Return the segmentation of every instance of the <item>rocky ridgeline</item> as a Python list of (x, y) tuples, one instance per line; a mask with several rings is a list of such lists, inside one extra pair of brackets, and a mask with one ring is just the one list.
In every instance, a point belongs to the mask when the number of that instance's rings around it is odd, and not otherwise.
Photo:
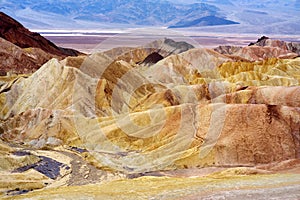
[(0, 42), (1, 46), (0, 51), (1, 52), (0, 56), (1, 62), (0, 75), (6, 75), (6, 73), (14, 73), (18, 74), (31, 73), (35, 71), (43, 64), (52, 58), (62, 59), (67, 56), (77, 56), (83, 54), (75, 50), (63, 48), (57, 46), (50, 41), (41, 36), (40, 34), (31, 32), (27, 29), (21, 24), (4, 13), (0, 11)]
[[(163, 39), (138, 48), (116, 48), (108, 51), (74, 57), (67, 57), (63, 60), (51, 59), (30, 75), (11, 78), (1, 77), (0, 104), (0, 191), (5, 195), (16, 195), (42, 188), (56, 188), (60, 186), (70, 186), (61, 190), (57, 190), (57, 194), (66, 195), (71, 199), (73, 194), (71, 185), (88, 185), (92, 191), (102, 191), (106, 186), (97, 186), (92, 184), (108, 182), (129, 199), (130, 195), (126, 189), (119, 188), (121, 183), (125, 187), (149, 181), (146, 189), (162, 183), (170, 187), (164, 191), (154, 188), (150, 196), (155, 194), (170, 195), (170, 191), (185, 195), (192, 199), (197, 192), (188, 187), (194, 184), (200, 186), (205, 179), (194, 179), (197, 184), (185, 176), (203, 176), (220, 179), (219, 184), (226, 183), (231, 178), (244, 180), (243, 175), (260, 174), (278, 174), (270, 177), (278, 182), (271, 186), (261, 185), (256, 187), (283, 187), (284, 184), (292, 187), (299, 183), (300, 151), (300, 62), (298, 45), (294, 43), (291, 48), (286, 48), (290, 44), (282, 42), (278, 43), (268, 39), (247, 47), (220, 47), (214, 50), (208, 49), (198, 49), (184, 42), (178, 42), (168, 39)], [(293, 182), (281, 178), (278, 173), (287, 172), (294, 173)], [(178, 178), (160, 179), (142, 177), (138, 183), (131, 179), (142, 176), (161, 176)], [(180, 191), (170, 180), (184, 184), (185, 192)], [(56, 193), (46, 190), (39, 195), (55, 197)], [(24, 49), (15, 46), (16, 52), (25, 56)], [(246, 188), (254, 189), (252, 181)], [(234, 187), (228, 183), (224, 190)], [(14, 45), (7, 41), (1, 40), (8, 45)], [(110, 195), (116, 191), (106, 190)], [(256, 176), (256, 180), (260, 183), (260, 176)], [(40, 193), (27, 193), (34, 196)], [(123, 181), (113, 182), (117, 179)]]

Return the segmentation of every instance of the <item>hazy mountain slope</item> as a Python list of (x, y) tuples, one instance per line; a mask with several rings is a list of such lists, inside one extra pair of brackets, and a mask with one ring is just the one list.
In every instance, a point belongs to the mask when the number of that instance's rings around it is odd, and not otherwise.
[[(220, 9), (219, 14), (222, 16), (227, 17), (227, 19), (241, 23), (236, 25), (209, 27), (193, 30), (196, 31), (217, 32), (226, 33), (240, 33), (271, 34), (290, 34), (295, 35), (300, 34), (300, 29), (298, 24), (300, 23), (299, 8), (299, 3), (293, 0), (281, 1), (275, 0), (263, 1), (253, 0), (255, 1), (245, 0), (241, 1), (237, 0), (228, 0), (224, 1), (212, 0), (198, 0), (198, 2), (205, 3), (216, 6)], [(231, 3), (226, 3), (228, 1)]]
[(216, 0), (191, 0), (187, 1), (179, 0), (173, 1), (157, 0), (153, 1), (141, 0), (133, 0), (127, 1), (123, 0), (113, 1), (103, 1), (91, 0), (85, 1), (81, 0), (77, 1), (73, 0), (55, 1), (46, 0), (46, 1), (27, 0), (23, 1), (11, 0), (13, 1), (4, 0), (0, 2), (0, 10), (16, 18), (30, 28), (63, 29), (99, 29), (123, 28), (145, 26), (160, 26), (167, 27), (172, 26), (195, 27), (200, 25), (197, 23), (192, 23), (204, 17), (212, 16), (216, 17), (208, 22), (200, 24), (201, 26), (222, 25), (228, 25), (228, 20), (239, 23), (241, 25), (233, 25), (225, 28), (217, 26), (218, 30), (214, 28), (206, 31), (245, 33), (251, 33), (298, 34), (300, 30), (298, 25), (300, 21), (299, 10), (299, 1), (290, 0), (286, 1), (268, 0), (270, 1), (252, 1), (224, 0), (220, 1)]
[(47, 23), (47, 19), (43, 17), (43, 14), (49, 14), (50, 18), (58, 18), (58, 15), (75, 21), (80, 20), (95, 22), (116, 23), (134, 25), (153, 25), (164, 26), (173, 24), (185, 18), (197, 18), (209, 15), (215, 15), (219, 9), (215, 6), (209, 5), (208, 4), (196, 3), (191, 5), (181, 4), (175, 4), (171, 2), (158, 0), (153, 1), (141, 0), (135, 0), (127, 1), (123, 0), (115, 1), (95, 1), (91, 0), (87, 1), (77, 1), (73, 0), (61, 1), (42, 1), (28, 0), (20, 2), (15, 0), (10, 1), (4, 0), (0, 5), (1, 10), (7, 12), (12, 15), (15, 14), (17, 18), (21, 18), (31, 24), (35, 20), (21, 11), (25, 10), (36, 14), (41, 13), (40, 17), (44, 23)]

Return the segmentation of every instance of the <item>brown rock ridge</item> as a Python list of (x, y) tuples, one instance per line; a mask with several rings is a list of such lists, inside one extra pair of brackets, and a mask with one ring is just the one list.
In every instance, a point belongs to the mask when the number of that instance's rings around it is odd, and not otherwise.
[(53, 54), (59, 56), (76, 56), (81, 54), (81, 53), (75, 50), (58, 47), (50, 41), (41, 36), (40, 34), (31, 32), (18, 22), (4, 13), (0, 11), (0, 37), (1, 37), (22, 48), (26, 48), (31, 47), (39, 48), (51, 54)]
[(0, 59), (1, 60), (0, 67), (0, 75), (13, 74), (27, 74), (35, 72), (38, 69), (46, 62), (52, 58), (56, 58), (60, 60), (68, 56), (74, 56), (83, 55), (82, 53), (72, 49), (68, 49), (59, 47), (54, 44), (50, 41), (41, 36), (40, 34), (31, 32), (18, 22), (2, 12), (0, 12)]

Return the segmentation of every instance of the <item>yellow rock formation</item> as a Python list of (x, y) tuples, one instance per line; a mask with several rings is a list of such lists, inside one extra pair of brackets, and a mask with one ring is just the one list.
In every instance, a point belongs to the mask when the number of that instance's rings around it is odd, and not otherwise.
[[(246, 166), (250, 169), (238, 168), (213, 174), (208, 179), (166, 178), (144, 178), (111, 182), (101, 186), (89, 185), (82, 188), (70, 187), (42, 191), (41, 193), (31, 193), (28, 197), (43, 198), (47, 195), (54, 198), (66, 192), (67, 198), (71, 198), (79, 194), (85, 188), (92, 191), (93, 195), (100, 195), (97, 191), (106, 191), (106, 197), (110, 195), (124, 195), (130, 199), (137, 195), (128, 193), (130, 185), (135, 186), (137, 182), (141, 183), (141, 192), (145, 192), (145, 197), (165, 194), (165, 190), (156, 189), (146, 192), (145, 187), (153, 187), (157, 184), (162, 187), (169, 184), (168, 190), (193, 197), (198, 189), (204, 185), (219, 183), (234, 187), (233, 181), (245, 181), (245, 187), (254, 190), (257, 186), (250, 186), (253, 178), (255, 184), (259, 184), (259, 180), (265, 180), (263, 175), (257, 177), (251, 176), (244, 180), (242, 176), (235, 177), (236, 174), (272, 173), (273, 170), (256, 169), (257, 166), (299, 159), (300, 95), (299, 76), (300, 58), (284, 59), (279, 56), (262, 60), (257, 58), (254, 62), (240, 61), (207, 49), (192, 49), (182, 53), (170, 55), (150, 66), (141, 64), (144, 59), (156, 50), (153, 48), (122, 48), (77, 58), (69, 57), (62, 61), (52, 59), (30, 76), (4, 80), (0, 92), (0, 149), (1, 171), (4, 175), (2, 192), (17, 191), (12, 185), (15, 181), (20, 189), (27, 190), (60, 185), (73, 185), (95, 183), (128, 177), (139, 177), (151, 172), (212, 167), (223, 169), (229, 167)], [(44, 162), (51, 162), (57, 171), (46, 174)], [(269, 181), (283, 180), (284, 175), (266, 176)], [(189, 193), (185, 193), (173, 183), (182, 183)], [(287, 186), (299, 182), (299, 175), (293, 177), (294, 182), (286, 181)], [(265, 52), (265, 48), (253, 47), (253, 51)], [(44, 156), (39, 153), (41, 149), (50, 152)], [(31, 154), (19, 155), (13, 153), (26, 151)], [(22, 171), (24, 166), (31, 166), (29, 171)], [(272, 54), (283, 54), (280, 49)], [(90, 196), (86, 193), (81, 193), (85, 198)], [(10, 174), (9, 170), (17, 170)], [(217, 181), (215, 177), (223, 178)], [(114, 192), (119, 188), (119, 193)], [(226, 186), (224, 190), (231, 188)]]

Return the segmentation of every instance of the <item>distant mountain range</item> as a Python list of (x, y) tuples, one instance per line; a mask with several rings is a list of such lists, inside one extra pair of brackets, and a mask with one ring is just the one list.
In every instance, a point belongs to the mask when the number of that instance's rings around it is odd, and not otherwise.
[[(218, 15), (219, 9), (215, 6), (204, 3), (184, 4), (177, 4), (167, 1), (156, 0), (152, 1), (144, 0), (126, 0), (108, 1), (104, 0), (100, 1), (90, 0), (86, 1), (80, 0), (72, 0), (56, 1), (48, 0), (44, 1), (30, 0), (18, 1), (20, 0), (4, 0), (0, 5), (1, 11), (6, 12), (18, 19), (29, 26), (44, 26), (48, 24), (51, 26), (57, 26), (57, 23), (52, 22), (55, 17), (60, 22), (65, 23), (65, 20), (72, 22), (84, 21), (92, 23), (120, 24), (124, 24), (128, 26), (168, 26), (173, 25), (185, 19), (191, 20), (207, 16)], [(52, 21), (47, 24), (48, 20)], [(49, 16), (48, 19), (44, 16)]]
[(2, 0), (0, 3), (0, 11), (4, 12), (20, 21), (26, 26), (33, 29), (101, 29), (122, 28), (146, 26), (181, 28), (205, 27), (225, 25), (234, 25), (239, 24), (254, 28), (260, 31), (274, 29), (278, 30), (285, 28), (285, 33), (289, 32), (293, 34), (300, 32), (299, 28), (300, 16), (299, 18), (300, 0), (289, 0), (285, 1), (273, 0), (264, 1), (252, 0), (185, 0), (175, 0), (171, 1), (161, 0), (118, 0), (114, 1), (102, 0), (47, 0), (43, 1), (35, 0)]

